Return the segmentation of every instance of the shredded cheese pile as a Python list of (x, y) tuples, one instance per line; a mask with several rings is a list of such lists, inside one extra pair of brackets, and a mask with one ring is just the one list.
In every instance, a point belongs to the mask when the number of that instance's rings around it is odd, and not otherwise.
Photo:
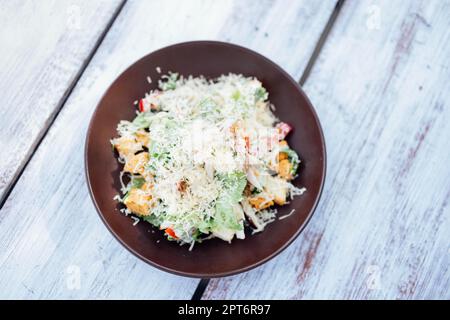
[(292, 128), (287, 124), (279, 121), (272, 112), (273, 107), (268, 100), (268, 93), (257, 79), (234, 74), (223, 75), (215, 80), (207, 80), (202, 77), (180, 77), (175, 73), (168, 73), (159, 82), (159, 90), (150, 91), (138, 103), (139, 111), (133, 121), (120, 121), (117, 129), (119, 137), (112, 139), (111, 143), (118, 152), (119, 161), (124, 163), (123, 175), (130, 179), (122, 188), (123, 195), (115, 198), (126, 205), (125, 214), (132, 213), (165, 231), (168, 239), (190, 244), (190, 249), (196, 243), (215, 236), (229, 242), (235, 237), (245, 239), (244, 225), (252, 227), (254, 232), (261, 232), (266, 225), (274, 220), (276, 215), (275, 205), (285, 205), (293, 196), (302, 194), (306, 189), (295, 187), (290, 181), (295, 178), (299, 162), (298, 154), (289, 147), (284, 138)]

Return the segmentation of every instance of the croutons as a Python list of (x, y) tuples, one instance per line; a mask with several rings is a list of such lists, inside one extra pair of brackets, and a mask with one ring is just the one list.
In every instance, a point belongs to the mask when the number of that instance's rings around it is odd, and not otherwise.
[(274, 203), (272, 200), (268, 200), (262, 197), (254, 197), (256, 198), (251, 198), (249, 199), (249, 203), (257, 210), (262, 210), (274, 205)]
[(284, 180), (278, 177), (270, 177), (268, 180), (266, 187), (267, 191), (268, 192), (273, 196), (274, 200), (275, 203), (279, 205), (284, 205), (286, 202), (286, 200), (288, 192), (288, 183)]
[(183, 194), (186, 190), (188, 186), (187, 182), (184, 180), (180, 180), (177, 184), (177, 189), (179, 192)]
[(149, 137), (149, 133), (144, 130), (140, 130), (135, 133), (135, 134), (137, 142), (139, 142), (142, 146), (149, 147), (150, 139)]
[(280, 177), (285, 179), (288, 180), (292, 179), (293, 178), (292, 175), (291, 170), (292, 172), (292, 166), (288, 159), (283, 159), (285, 160), (281, 160), (278, 165), (278, 173)]
[(130, 190), (127, 197), (124, 201), (124, 203), (128, 209), (132, 212), (141, 216), (145, 216), (150, 215), (150, 206), (149, 201), (151, 200), (151, 196), (143, 190), (135, 188)]
[(152, 189), (153, 185), (147, 182), (146, 182), (141, 186), (140, 190), (141, 190), (147, 193), (148, 194), (149, 194), (151, 189)]
[(149, 160), (149, 153), (147, 152), (141, 152), (140, 154), (128, 156), (124, 167), (124, 171), (129, 172), (135, 174), (144, 174), (144, 170), (145, 166)]
[(264, 225), (261, 223), (256, 215), (255, 209), (250, 205), (248, 201), (244, 199), (242, 202), (242, 207), (246, 216), (247, 216), (252, 225), (255, 227), (255, 232), (258, 232), (263, 230), (264, 229)]
[(141, 150), (142, 150), (142, 145), (138, 142), (132, 137), (128, 136), (124, 136), (113, 140), (113, 144), (116, 149), (117, 149), (119, 153), (122, 158), (126, 158), (132, 155)]
[(274, 202), (279, 205), (284, 205), (286, 202), (286, 194), (285, 192), (284, 194), (282, 189), (279, 189), (280, 193), (276, 194), (275, 193)]
[(283, 160), (288, 159), (288, 154), (284, 152), (279, 152), (278, 156), (278, 160), (277, 158), (278, 162), (279, 162)]

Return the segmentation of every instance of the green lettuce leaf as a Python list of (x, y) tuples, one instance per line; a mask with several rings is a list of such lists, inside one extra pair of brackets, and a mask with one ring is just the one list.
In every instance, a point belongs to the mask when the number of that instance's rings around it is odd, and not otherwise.
[(300, 162), (298, 154), (292, 149), (288, 148), (290, 147), (285, 147), (280, 149), (280, 151), (286, 153), (288, 157), (289, 162), (292, 164), (291, 173), (295, 175), (296, 172), (298, 168)]
[(256, 89), (255, 94), (256, 101), (263, 101), (267, 100), (268, 96), (268, 94), (265, 88), (264, 87), (260, 87)]
[(139, 177), (133, 176), (131, 182), (131, 188), (141, 188), (145, 182), (145, 179), (143, 177)]
[(240, 222), (233, 209), (234, 205), (238, 204), (242, 200), (244, 188), (245, 188), (247, 181), (245, 173), (239, 172), (228, 174), (220, 176), (223, 186), (223, 190), (216, 201), (216, 210), (213, 222), (213, 228), (225, 228), (235, 230), (242, 230), (242, 225)]
[(134, 128), (138, 129), (144, 129), (149, 128), (151, 121), (150, 117), (148, 117), (146, 113), (141, 113), (136, 116), (136, 117), (132, 122)]

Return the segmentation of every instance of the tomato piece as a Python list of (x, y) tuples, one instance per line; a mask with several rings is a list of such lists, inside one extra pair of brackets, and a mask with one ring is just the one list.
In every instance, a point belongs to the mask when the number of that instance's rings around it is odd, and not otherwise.
[(246, 136), (244, 137), (246, 149), (249, 151), (250, 149), (250, 140), (248, 136)]
[(281, 122), (276, 125), (276, 126), (279, 132), (279, 140), (283, 140), (292, 130), (294, 128), (288, 124), (284, 122)]
[(144, 107), (144, 99), (140, 99), (139, 102), (139, 110), (140, 112), (144, 112), (145, 108)]
[(165, 233), (172, 237), (172, 238), (177, 239), (178, 239), (178, 238), (175, 233), (173, 229), (171, 228), (166, 228), (165, 231)]

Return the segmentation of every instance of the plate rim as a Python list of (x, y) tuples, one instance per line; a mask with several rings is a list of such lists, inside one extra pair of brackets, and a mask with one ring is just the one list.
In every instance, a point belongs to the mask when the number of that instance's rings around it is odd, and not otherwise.
[[(316, 210), (324, 189), (327, 167), (327, 156), (325, 138), (319, 118), (315, 109), (310, 100), (303, 90), (299, 83), (278, 64), (261, 54), (251, 49), (233, 43), (220, 41), (208, 40), (196, 40), (172, 44), (163, 47), (146, 54), (130, 64), (111, 82), (98, 101), (92, 114), (90, 119), (85, 138), (84, 155), (84, 166), (85, 176), (90, 197), (101, 220), (108, 230), (118, 241), (125, 248), (134, 255), (143, 261), (158, 269), (175, 275), (193, 278), (217, 278), (234, 275), (248, 271), (262, 265), (277, 256), (293, 243), (306, 227), (309, 223)], [(321, 142), (320, 147), (323, 152), (323, 168), (321, 174), (321, 179), (318, 192), (312, 207), (303, 223), (293, 235), (280, 247), (264, 258), (250, 265), (229, 271), (209, 273), (189, 272), (177, 270), (157, 263), (140, 254), (123, 240), (111, 227), (100, 209), (95, 197), (90, 180), (88, 154), (89, 144), (89, 140), (92, 134), (93, 123), (100, 105), (113, 86), (136, 64), (161, 51), (188, 45), (209, 45), (207, 44), (219, 45), (227, 47), (232, 47), (264, 60), (270, 64), (287, 78), (301, 94), (309, 108), (317, 125), (319, 135)]]

